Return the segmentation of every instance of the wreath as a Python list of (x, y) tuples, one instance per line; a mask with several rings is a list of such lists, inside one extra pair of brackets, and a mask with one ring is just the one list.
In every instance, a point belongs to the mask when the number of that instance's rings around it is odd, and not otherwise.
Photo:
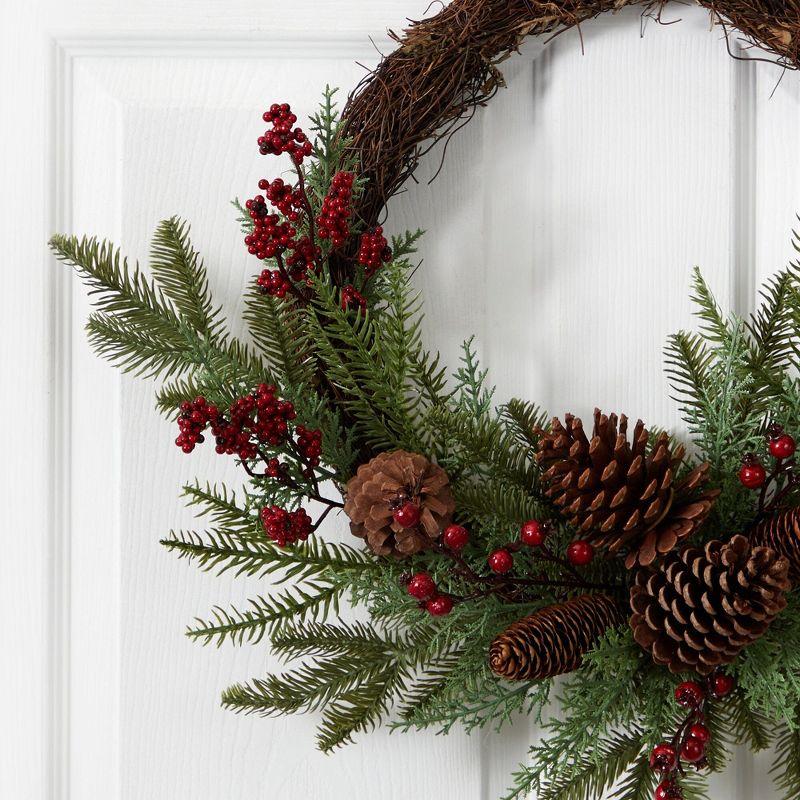
[[(456, 0), (431, 19), (411, 24), (392, 53), (352, 92), (340, 118), (329, 88), (307, 136), (288, 104), (274, 104), (262, 115), (268, 129), (257, 139), (261, 154), (286, 157), (295, 178), (259, 181), (259, 193), (239, 207), (245, 246), (263, 266), (246, 293), (247, 342), (233, 337), (210, 296), (203, 264), (178, 217), (158, 225), (147, 276), (105, 241), (55, 235), (51, 248), (82, 275), (97, 306), (86, 327), (95, 350), (126, 371), (161, 379), (157, 407), (178, 421), (177, 446), (189, 454), (210, 435), (217, 453), (234, 457), (248, 476), (243, 493), (199, 481), (184, 488), (188, 502), (210, 521), (206, 532), (173, 532), (162, 544), (204, 569), (255, 576), (288, 587), (260, 596), (243, 609), (217, 610), (187, 632), (203, 642), (257, 643), (267, 635), (274, 652), (299, 664), (224, 691), (224, 707), (267, 715), (319, 711), (318, 747), (331, 751), (389, 717), (398, 729), (500, 726), (518, 711), (541, 716), (557, 676), (571, 673), (561, 687), (563, 717), (544, 722), (548, 734), (514, 777), (507, 799), (535, 791), (539, 800), (586, 800), (615, 785), (619, 799), (698, 797), (708, 773), (723, 769), (736, 742), (756, 750), (776, 745), (775, 779), (785, 798), (796, 798), (800, 780), (800, 594), (791, 588), (800, 576), (800, 486), (792, 434), (800, 417), (800, 265), (792, 263), (765, 284), (759, 309), (749, 320), (723, 314), (699, 271), (693, 276), (700, 330), (673, 334), (667, 345), (667, 371), (693, 441), (690, 450), (665, 431), (597, 410), (588, 427), (570, 413), (550, 420), (532, 403), (516, 399), (497, 407), (470, 338), (464, 345), (462, 363), (451, 377), (421, 342), (421, 303), (410, 284), (419, 231), (387, 238), (381, 221), (386, 201), (401, 188), (434, 142), (449, 136), (504, 84), (497, 65), (529, 34), (554, 33), (630, 3), (580, 0), (552, 4), (517, 0)], [(718, 25), (737, 29), (786, 67), (797, 68), (800, 15), (795, 5), (767, 0), (702, 2)], [(322, 524), (331, 512), (347, 515), (353, 538), (333, 542)], [(365, 606), (370, 622), (346, 622), (338, 612), (342, 602)], [(644, 2), (645, 13), (658, 15), (662, 3)]]

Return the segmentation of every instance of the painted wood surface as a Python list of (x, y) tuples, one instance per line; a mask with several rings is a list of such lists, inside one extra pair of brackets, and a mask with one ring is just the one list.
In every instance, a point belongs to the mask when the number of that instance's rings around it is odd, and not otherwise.
[[(264, 586), (205, 575), (162, 552), (157, 539), (170, 529), (194, 524), (177, 496), (181, 484), (194, 478), (237, 481), (233, 468), (206, 450), (187, 458), (171, 445), (175, 431), (153, 411), (152, 386), (119, 376), (89, 352), (81, 330), (88, 307), (83, 291), (47, 254), (43, 243), (53, 229), (111, 237), (143, 262), (157, 220), (176, 213), (190, 220), (215, 293), (233, 318), (240, 316), (242, 285), (258, 267), (243, 250), (229, 199), (246, 196), (270, 166), (253, 148), (264, 104), (285, 98), (307, 115), (326, 82), (349, 89), (388, 44), (384, 30), (426, 13), (426, 3), (294, 0), (289, 15), (278, 2), (41, 0), (3, 5), (0, 20), (0, 96), (3, 101), (0, 228), (6, 254), (0, 312), (3, 393), (8, 407), (2, 477), (6, 555), (0, 562), (0, 599), (12, 627), (0, 665), (0, 678), (9, 695), (0, 728), (0, 798), (168, 800), (401, 798), (494, 799), (536, 733), (525, 719), (500, 734), (399, 736), (381, 730), (331, 758), (314, 752), (312, 717), (272, 720), (232, 716), (217, 705), (220, 689), (274, 667), (265, 647), (203, 649), (181, 635), (186, 623), (215, 604), (241, 603)], [(692, 265), (700, 265), (722, 304), (745, 313), (754, 303), (758, 283), (790, 258), (789, 234), (800, 206), (800, 80), (769, 66), (734, 62), (700, 10), (675, 5), (675, 26), (644, 25), (636, 13), (605, 18), (543, 46), (533, 42), (504, 66), (508, 87), (452, 142), (441, 176), (427, 184), (439, 165), (435, 152), (419, 171), (420, 182), (391, 203), (390, 227), (426, 227), (418, 281), (427, 299), (426, 340), (455, 367), (460, 342), (473, 333), (502, 401), (514, 395), (536, 400), (553, 412), (588, 413), (596, 405), (681, 428), (660, 367), (667, 333), (691, 323), (687, 289)], [(720, 797), (769, 799), (763, 761), (744, 757), (718, 784)], [(335, 521), (324, 535), (345, 535)]]

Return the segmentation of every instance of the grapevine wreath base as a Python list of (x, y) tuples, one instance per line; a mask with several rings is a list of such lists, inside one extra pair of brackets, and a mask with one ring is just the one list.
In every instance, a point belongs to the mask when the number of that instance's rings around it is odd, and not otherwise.
[[(794, 262), (765, 284), (759, 309), (747, 320), (723, 314), (699, 272), (693, 278), (701, 331), (674, 333), (667, 344), (667, 373), (692, 438), (692, 448), (621, 415), (597, 411), (587, 425), (570, 413), (551, 420), (522, 399), (496, 407), (470, 340), (452, 378), (421, 344), (421, 305), (410, 284), (417, 232), (387, 238), (380, 223), (385, 202), (410, 178), (424, 150), (459, 126), (503, 84), (497, 65), (527, 34), (554, 33), (630, 2), (547, 3), (456, 0), (431, 19), (412, 24), (394, 51), (354, 90), (339, 120), (329, 89), (308, 137), (287, 103), (267, 109), (259, 152), (285, 160), (295, 177), (260, 180), (258, 193), (240, 207), (245, 247), (261, 264), (245, 298), (250, 340), (234, 340), (209, 295), (205, 270), (182, 222), (168, 219), (156, 230), (148, 278), (104, 241), (55, 236), (51, 247), (86, 280), (97, 308), (88, 321), (89, 338), (97, 351), (125, 370), (162, 378), (157, 407), (177, 420), (177, 445), (188, 454), (204, 443), (237, 460), (249, 479), (242, 495), (198, 481), (184, 491), (209, 522), (206, 532), (174, 532), (163, 544), (205, 569), (230, 570), (285, 586), (192, 626), (188, 634), (205, 642), (255, 643), (268, 635), (274, 651), (299, 665), (226, 690), (225, 707), (268, 715), (318, 710), (320, 748), (331, 750), (389, 717), (399, 729), (500, 726), (518, 711), (542, 716), (556, 676), (570, 673), (561, 687), (563, 719), (542, 720), (548, 734), (513, 779), (507, 799), (535, 792), (539, 800), (586, 800), (614, 787), (622, 800), (702, 797), (707, 774), (724, 769), (735, 743), (776, 748), (774, 777), (786, 800), (800, 796), (800, 594), (792, 587), (800, 575), (800, 492), (793, 435), (800, 419), (800, 266)], [(799, 6), (787, 2), (702, 2), (718, 25), (733, 26), (787, 67), (798, 67)], [(326, 540), (322, 523), (333, 512), (347, 515), (353, 537), (349, 544)], [(367, 607), (370, 623), (345, 623), (336, 612), (344, 601)], [(661, 5), (637, 3), (656, 16)]]

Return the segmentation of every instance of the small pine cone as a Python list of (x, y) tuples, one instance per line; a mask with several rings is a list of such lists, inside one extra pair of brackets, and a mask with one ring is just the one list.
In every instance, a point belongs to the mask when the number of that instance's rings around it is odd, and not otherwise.
[[(425, 549), (438, 539), (443, 528), (449, 524), (456, 507), (446, 472), (419, 454), (397, 450), (382, 453), (359, 467), (357, 474), (347, 483), (344, 510), (351, 521), (351, 533), (366, 540), (369, 546), (377, 555), (403, 557), (415, 554)], [(419, 524), (406, 529), (393, 519), (393, 511), (408, 500), (418, 506), (420, 513)]]
[(789, 564), (789, 576), (792, 583), (797, 584), (800, 580), (800, 508), (792, 508), (777, 513), (764, 519), (756, 525), (750, 534), (750, 541), (753, 546), (763, 546), (768, 547), (786, 558)]
[(719, 492), (715, 490), (698, 491), (708, 480), (709, 464), (701, 464), (676, 484), (674, 476), (686, 453), (682, 446), (671, 450), (668, 434), (662, 432), (649, 447), (650, 436), (640, 419), (635, 425), (631, 444), (627, 441), (628, 421), (625, 416), (604, 415), (596, 409), (591, 440), (585, 435), (581, 420), (568, 414), (563, 425), (556, 417), (550, 431), (541, 431), (536, 461), (545, 469), (543, 480), (547, 487), (546, 494), (583, 539), (611, 554), (626, 552), (626, 567), (646, 566), (698, 531), (706, 519)]
[(514, 623), (492, 641), (489, 653), (490, 669), (500, 677), (510, 680), (538, 680), (573, 671), (579, 667), (585, 654), (592, 648), (607, 629), (624, 624), (625, 618), (615, 601), (603, 594), (585, 594), (573, 598), (560, 605), (552, 605)]
[(752, 546), (744, 536), (736, 535), (727, 543), (709, 541), (704, 550), (687, 545), (669, 555), (656, 567), (639, 569), (630, 592), (630, 602), (633, 613), (630, 620), (635, 640), (650, 653), (657, 664), (665, 665), (674, 673), (693, 671), (704, 675), (711, 673), (716, 667), (732, 662), (739, 652), (761, 636), (773, 620), (786, 606), (785, 592), (790, 588), (788, 561), (770, 548)]

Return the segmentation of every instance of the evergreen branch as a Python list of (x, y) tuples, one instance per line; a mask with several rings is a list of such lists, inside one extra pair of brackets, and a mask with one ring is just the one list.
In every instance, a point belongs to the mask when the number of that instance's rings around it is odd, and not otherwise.
[(702, 320), (701, 329), (708, 341), (722, 343), (729, 339), (731, 333), (730, 328), (722, 313), (699, 268), (695, 267), (693, 271), (691, 299), (697, 307), (696, 315)]
[(257, 286), (252, 285), (246, 297), (244, 316), (254, 341), (264, 355), (282, 387), (291, 386), (310, 386), (314, 378), (314, 368), (313, 351), (304, 328), (302, 312), (295, 303), (266, 295), (262, 295)]
[(261, 596), (248, 601), (250, 607), (241, 611), (233, 606), (229, 611), (217, 606), (212, 611), (213, 618), (209, 620), (196, 619), (197, 625), (188, 628), (187, 635), (194, 639), (202, 639), (205, 645), (215, 640), (220, 647), (227, 638), (238, 646), (244, 643), (256, 644), (268, 633), (289, 620), (299, 621), (309, 617), (313, 619), (325, 619), (331, 612), (338, 613), (340, 597), (346, 589), (346, 583), (341, 580), (328, 584), (308, 584), (309, 593), (304, 587), (295, 586), (292, 592), (286, 591), (276, 596), (265, 598)]
[(795, 725), (782, 724), (778, 729), (773, 763), (770, 770), (776, 788), (781, 794), (781, 800), (800, 800), (800, 727)]
[(199, 255), (189, 241), (189, 225), (176, 217), (159, 222), (152, 244), (150, 262), (153, 274), (164, 293), (173, 303), (185, 321), (197, 331), (208, 335), (213, 339), (216, 331), (221, 324), (220, 319), (221, 308), (213, 309), (209, 293), (206, 272)]
[(539, 438), (535, 431), (546, 428), (547, 420), (547, 414), (533, 403), (514, 398), (500, 408), (500, 416), (509, 433), (513, 434), (515, 440), (520, 447), (530, 447), (534, 452), (538, 445)]

